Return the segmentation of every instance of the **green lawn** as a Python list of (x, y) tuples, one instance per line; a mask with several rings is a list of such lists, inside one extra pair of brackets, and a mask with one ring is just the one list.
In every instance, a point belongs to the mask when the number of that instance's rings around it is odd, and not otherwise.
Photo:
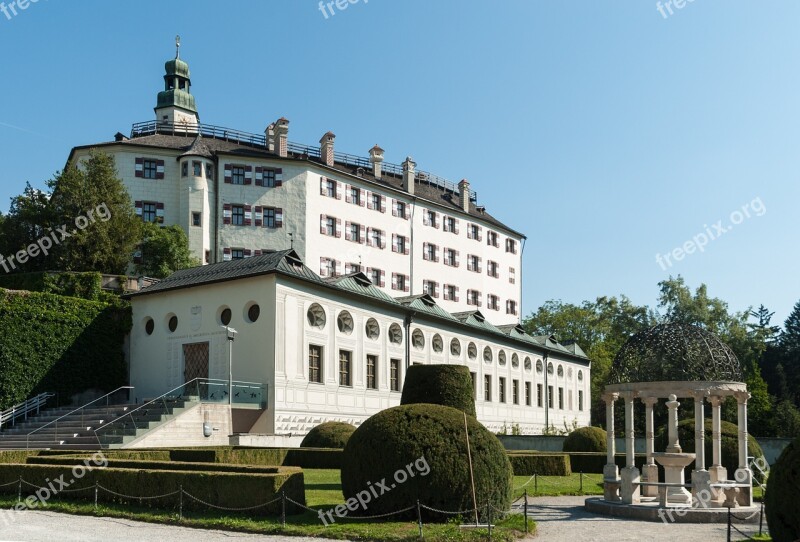
[[(124, 518), (142, 521), (205, 528), (213, 528), (256, 533), (322, 537), (337, 539), (404, 541), (419, 540), (419, 527), (415, 521), (393, 522), (370, 522), (337, 518), (337, 524), (323, 525), (316, 513), (309, 512), (287, 517), (287, 525), (283, 527), (278, 519), (236, 516), (215, 512), (188, 512), (180, 519), (177, 510), (157, 510), (137, 505), (100, 504), (96, 511), (92, 503), (77, 501), (60, 500), (56, 498), (49, 501), (48, 510), (76, 514)], [(340, 486), (339, 470), (327, 470), (305, 469), (304, 473), (306, 488), (306, 504), (312, 508), (326, 510), (344, 501)], [(460, 519), (446, 524), (423, 524), (424, 538), (429, 541), (476, 542), (486, 540), (487, 534), (485, 529), (465, 529), (460, 527)], [(519, 514), (512, 514), (496, 523), (492, 536), (493, 540), (510, 542), (524, 536), (524, 518)], [(16, 504), (16, 498), (3, 494), (0, 498), (0, 507), (9, 508)], [(529, 520), (529, 529), (533, 532), (536, 523)]]

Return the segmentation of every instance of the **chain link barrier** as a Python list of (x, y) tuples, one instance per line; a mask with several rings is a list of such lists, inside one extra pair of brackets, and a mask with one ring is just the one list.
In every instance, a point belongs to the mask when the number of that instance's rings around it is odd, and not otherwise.
[(249, 507), (226, 507), (212, 504), (207, 502), (192, 495), (184, 490), (178, 490), (183, 492), (186, 496), (202, 504), (212, 508), (228, 511), (246, 511), (253, 510), (264, 507), (268, 506), (272, 504), (281, 500), (281, 496), (268, 502)]

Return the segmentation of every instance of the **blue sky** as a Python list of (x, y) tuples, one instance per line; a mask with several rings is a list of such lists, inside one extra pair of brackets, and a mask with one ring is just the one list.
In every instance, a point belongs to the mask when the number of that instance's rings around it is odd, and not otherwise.
[[(387, 160), (398, 163), (410, 153), (419, 167), (456, 181), (468, 177), (488, 211), (528, 236), (524, 257), (523, 313), (532, 312), (548, 298), (576, 302), (602, 295), (626, 294), (637, 303), (655, 305), (660, 280), (680, 273), (693, 288), (706, 282), (712, 295), (728, 301), (734, 310), (766, 304), (780, 324), (800, 297), (799, 211), (800, 41), (797, 37), (800, 3), (789, 1), (695, 0), (663, 17), (652, 0), (540, 1), (360, 0), (325, 18), (317, 0), (76, 2), (40, 0), (8, 18), (1, 13), (0, 209), (29, 182), (39, 187), (63, 166), (71, 146), (110, 140), (116, 131), (129, 132), (131, 123), (151, 119), (165, 61), (174, 55), (174, 35), (182, 35), (182, 57), (191, 64), (193, 89), (203, 122), (259, 133), (280, 115), (290, 119), (290, 140), (314, 145), (327, 129), (337, 133), (337, 150), (364, 155), (375, 142), (387, 150)], [(658, 264), (656, 254), (666, 255), (703, 233), (709, 239), (702, 250)], [(717, 221), (730, 230), (711, 241)]]

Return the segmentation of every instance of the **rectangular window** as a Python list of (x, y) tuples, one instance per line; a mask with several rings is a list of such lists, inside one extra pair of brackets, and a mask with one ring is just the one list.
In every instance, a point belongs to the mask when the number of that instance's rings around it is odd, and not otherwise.
[(331, 236), (336, 236), (336, 219), (333, 217), (326, 217), (326, 221), (325, 225), (326, 229), (326, 235)]
[(480, 273), (482, 271), (481, 262), (481, 258), (476, 255), (468, 255), (468, 271)]
[(367, 389), (378, 390), (377, 381), (377, 355), (367, 355), (366, 360), (366, 385)]
[(579, 411), (583, 411), (584, 409), (584, 399), (583, 390), (579, 390), (578, 393), (578, 407)]
[(408, 246), (407, 238), (401, 235), (395, 235), (394, 239), (395, 243), (394, 244), (393, 251), (403, 255), (407, 252)]
[(350, 223), (349, 230), (349, 234), (350, 240), (354, 242), (361, 243), (361, 226), (356, 223)]
[(360, 206), (361, 202), (360, 196), (361, 192), (359, 188), (350, 186), (350, 195), (349, 202)]
[(409, 286), (409, 280), (407, 276), (403, 274), (393, 274), (393, 289), (400, 291), (406, 291)]
[(458, 301), (457, 296), (457, 287), (454, 285), (444, 285), (444, 300), (454, 301)]
[(381, 286), (381, 280), (383, 272), (379, 269), (374, 268), (370, 270), (370, 279), (375, 286)]
[(495, 295), (489, 293), (488, 297), (488, 301), (487, 305), (490, 310), (495, 310), (495, 311), (499, 310), (499, 297)]
[(339, 382), (340, 386), (352, 387), (351, 374), (352, 352), (344, 350), (340, 350), (339, 355)]
[(455, 267), (456, 265), (456, 251), (453, 249), (444, 249), (444, 264), (448, 266)]
[(423, 293), (427, 294), (433, 297), (438, 297), (438, 284), (437, 282), (425, 280), (423, 283)]
[(231, 258), (234, 260), (244, 259), (245, 255), (245, 253), (244, 249), (231, 249)]
[(157, 179), (157, 161), (145, 159), (143, 162), (143, 177), (146, 179)]
[(531, 406), (531, 383), (529, 382), (525, 382), (525, 402), (526, 406)]
[(468, 290), (467, 295), (468, 299), (467, 300), (467, 304), (475, 306), (481, 306), (481, 292), (473, 290)]
[(506, 248), (506, 252), (516, 254), (517, 252), (517, 244), (515, 240), (513, 239), (506, 239), (506, 243), (505, 244)]
[(543, 385), (541, 384), (537, 384), (537, 406), (539, 407), (543, 407)]
[(497, 247), (499, 247), (499, 238), (497, 232), (490, 231), (488, 232), (487, 233), (487, 245)]
[(499, 265), (497, 262), (489, 260), (487, 263), (487, 271), (488, 275), (495, 278), (499, 278)]
[(513, 300), (507, 300), (506, 305), (506, 313), (509, 314), (516, 315), (517, 313), (517, 302)]
[(322, 357), (323, 347), (316, 345), (309, 345), (309, 382), (322, 383)]
[(188, 175), (188, 162), (184, 162), (182, 165), (181, 169), (181, 173), (182, 177), (187, 177)]
[(480, 241), (482, 238), (481, 231), (481, 227), (475, 224), (469, 224), (468, 231), (468, 238)]
[(142, 206), (142, 217), (145, 222), (157, 222), (157, 204), (155, 203), (144, 202)]
[(548, 386), (547, 391), (548, 396), (547, 399), (548, 403), (548, 407), (552, 409), (554, 406), (554, 401), (553, 394), (554, 396), (553, 390), (553, 386)]
[(506, 378), (504, 377), (500, 377), (499, 380), (499, 401), (503, 403), (507, 402), (506, 401)]
[(245, 217), (244, 206), (240, 205), (232, 205), (232, 224), (238, 226), (244, 225)]
[(275, 208), (263, 208), (263, 226), (267, 228), (276, 228), (276, 215)]
[(325, 274), (330, 277), (333, 277), (337, 275), (337, 264), (336, 260), (323, 258), (323, 263)]
[(214, 174), (213, 165), (210, 163), (206, 163), (205, 167), (206, 169), (206, 177), (209, 181), (214, 179)]
[(400, 392), (401, 375), (400, 371), (401, 361), (400, 359), (390, 359), (390, 387), (391, 391)]
[(425, 219), (424, 221), (425, 225), (431, 226), (435, 228), (438, 228), (437, 212), (430, 210), (425, 210)]
[(242, 166), (232, 166), (232, 184), (239, 185), (245, 185), (245, 168)]
[(457, 222), (456, 218), (450, 217), (445, 217), (444, 220), (443, 228), (445, 232), (458, 233)]
[(202, 225), (202, 213), (200, 212), (193, 212), (192, 215), (192, 225), (195, 227), (201, 227)]
[(371, 194), (371, 207), (372, 209), (380, 211), (382, 208), (382, 199), (380, 194), (373, 194), (375, 193)]
[(276, 187), (276, 171), (271, 169), (264, 169), (262, 173), (262, 185), (265, 187)]
[(564, 391), (563, 387), (559, 387), (558, 390), (558, 408), (563, 410), (564, 406)]
[(484, 375), (484, 400), (487, 402), (491, 402), (492, 398), (491, 381), (491, 375)]
[(337, 182), (334, 180), (330, 180), (330, 179), (326, 181), (327, 196), (332, 198), (336, 198), (337, 196)]
[(406, 204), (403, 202), (396, 201), (395, 204), (395, 214), (397, 217), (404, 218), (404, 220), (407, 216), (407, 213)]
[(511, 267), (509, 269), (509, 283), (511, 284), (515, 284), (515, 268)]
[(374, 229), (370, 229), (370, 242), (371, 246), (378, 248), (383, 248), (382, 235), (382, 231), (377, 229), (372, 228)]
[(519, 403), (519, 381), (515, 379), (515, 380), (512, 381), (512, 400), (513, 404), (518, 405)]
[(432, 261), (436, 261), (437, 259), (436, 255), (437, 251), (437, 246), (433, 244), (426, 243), (424, 249), (423, 255), (425, 260)]
[(202, 177), (202, 163), (198, 161), (193, 161), (192, 163), (193, 171), (193, 175), (196, 177)]

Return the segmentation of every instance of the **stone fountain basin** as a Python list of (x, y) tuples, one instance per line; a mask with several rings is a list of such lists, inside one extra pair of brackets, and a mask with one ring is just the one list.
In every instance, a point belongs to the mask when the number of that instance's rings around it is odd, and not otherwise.
[(696, 458), (696, 454), (692, 453), (662, 452), (652, 453), (655, 460), (661, 465), (665, 467), (669, 467), (684, 468), (693, 462)]

